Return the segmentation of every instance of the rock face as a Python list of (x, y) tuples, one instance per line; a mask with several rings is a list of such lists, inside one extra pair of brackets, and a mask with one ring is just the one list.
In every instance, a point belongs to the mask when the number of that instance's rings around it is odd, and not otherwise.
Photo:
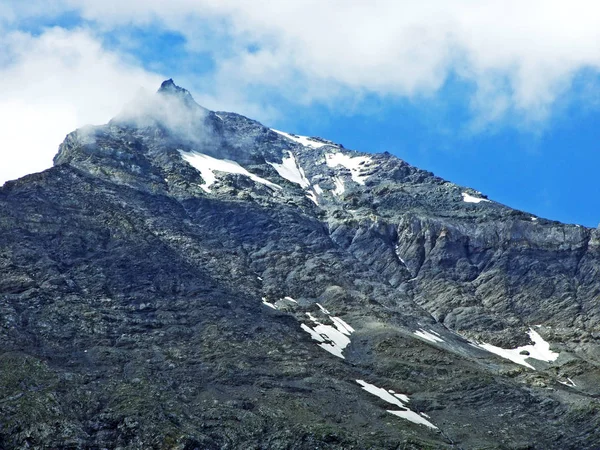
[(168, 80), (155, 95), (139, 97), (107, 125), (80, 129), (66, 136), (51, 169), (5, 184), (0, 190), (0, 448), (97, 449), (362, 449), (481, 448), (592, 449), (600, 446), (600, 231), (537, 218), (489, 200), (474, 190), (452, 184), (388, 154), (359, 153), (327, 140), (286, 134), (234, 113), (208, 111), (195, 103), (189, 93)]

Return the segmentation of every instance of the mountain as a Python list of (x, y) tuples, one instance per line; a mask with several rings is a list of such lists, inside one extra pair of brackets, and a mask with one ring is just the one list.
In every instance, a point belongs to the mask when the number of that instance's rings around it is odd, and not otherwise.
[(210, 111), (196, 104), (189, 92), (167, 80), (156, 94), (141, 94), (107, 125), (84, 127), (66, 136), (51, 169), (4, 184), (0, 192), (0, 449), (591, 449), (600, 447), (600, 231), (539, 218), (495, 202), (475, 190), (453, 184), (390, 155), (357, 152), (325, 139), (282, 133), (235, 113)]

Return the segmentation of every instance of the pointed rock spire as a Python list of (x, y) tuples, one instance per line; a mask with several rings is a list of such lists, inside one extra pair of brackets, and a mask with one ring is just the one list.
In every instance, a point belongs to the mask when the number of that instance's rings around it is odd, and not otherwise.
[(159, 93), (162, 92), (172, 92), (183, 91), (187, 92), (186, 90), (180, 87), (175, 84), (172, 78), (169, 79), (164, 81), (163, 81), (158, 91)]
[(176, 85), (172, 78), (164, 81), (161, 85), (157, 92), (158, 94), (162, 94), (175, 95), (187, 102), (193, 102), (195, 103), (191, 94), (188, 90)]

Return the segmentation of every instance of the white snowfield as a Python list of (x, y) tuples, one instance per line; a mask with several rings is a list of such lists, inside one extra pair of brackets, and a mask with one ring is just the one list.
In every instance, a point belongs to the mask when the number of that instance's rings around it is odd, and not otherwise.
[(306, 177), (304, 171), (297, 162), (292, 152), (288, 150), (288, 157), (282, 159), (282, 164), (267, 162), (270, 165), (275, 168), (275, 169), (281, 177), (287, 180), (299, 185), (303, 188), (307, 188), (311, 185)]
[(265, 185), (273, 189), (281, 189), (281, 186), (278, 185), (251, 173), (234, 161), (223, 159), (219, 159), (197, 152), (186, 152), (178, 150), (183, 159), (200, 172), (205, 182), (201, 187), (207, 193), (211, 192), (210, 187), (216, 182), (216, 178), (215, 172), (219, 172), (244, 175), (248, 177), (255, 182)]
[[(361, 156), (353, 157), (339, 152), (337, 153), (329, 153), (325, 155), (325, 159), (328, 166), (334, 168), (340, 165), (351, 171), (352, 180), (361, 185), (365, 185), (365, 180), (370, 176), (362, 174), (362, 172), (366, 165), (372, 163), (372, 158), (365, 156)], [(336, 191), (337, 189), (337, 182), (336, 184)]]
[(490, 202), (490, 200), (482, 198), (475, 197), (465, 192), (464, 192), (460, 195), (462, 195), (463, 199), (464, 202), (469, 203), (477, 203), (475, 204), (482, 202)]
[(431, 332), (421, 329), (419, 330), (414, 332), (415, 335), (429, 341), (433, 343), (444, 342), (444, 340), (436, 333), (432, 330), (430, 330)]
[(347, 323), (340, 318), (331, 316), (326, 309), (319, 305), (323, 314), (328, 314), (329, 319), (334, 323), (334, 326), (326, 325), (321, 323), (310, 313), (306, 313), (310, 320), (317, 325), (312, 328), (302, 323), (301, 328), (310, 334), (313, 339), (319, 342), (319, 346), (330, 353), (340, 358), (345, 359), (343, 355), (343, 351), (351, 342), (349, 337), (355, 330)]
[(409, 397), (403, 394), (398, 394), (391, 390), (387, 390), (366, 382), (363, 380), (356, 380), (357, 383), (361, 385), (364, 390), (372, 394), (389, 403), (393, 404), (403, 409), (399, 410), (385, 410), (388, 412), (411, 422), (429, 427), (436, 430), (438, 428), (426, 419), (427, 415), (423, 413), (419, 414), (413, 411), (404, 404), (409, 402)]
[(305, 136), (292, 135), (285, 132), (274, 129), (270, 129), (273, 131), (295, 142), (307, 147), (318, 148), (322, 147), (329, 144), (324, 143), (313, 139), (309, 137)]
[(528, 333), (535, 345), (529, 345), (518, 347), (514, 349), (505, 349), (486, 343), (476, 344), (476, 346), (509, 360), (534, 370), (536, 369), (530, 364), (526, 362), (526, 359), (531, 358), (543, 361), (550, 362), (554, 361), (558, 358), (559, 354), (550, 350), (550, 344), (543, 339), (537, 332), (531, 329)]

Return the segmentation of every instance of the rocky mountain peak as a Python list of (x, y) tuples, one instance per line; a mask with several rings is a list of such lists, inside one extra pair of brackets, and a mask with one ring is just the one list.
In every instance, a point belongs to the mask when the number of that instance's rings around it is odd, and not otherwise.
[[(176, 134), (183, 132), (182, 128), (191, 128), (197, 125), (197, 121), (203, 119), (210, 112), (195, 101), (188, 90), (177, 85), (170, 79), (163, 82), (155, 94), (142, 89), (123, 109), (118, 116), (112, 119), (111, 123), (125, 124), (135, 128), (143, 128), (151, 126), (161, 127)], [(184, 130), (188, 132), (193, 130)]]
[(473, 189), (451, 183), (388, 154), (373, 154), (347, 149), (331, 141), (279, 131), (235, 113), (209, 111), (196, 104), (189, 92), (167, 79), (156, 93), (141, 93), (107, 124), (75, 130), (61, 145), (52, 169), (3, 186), (0, 196), (0, 448), (295, 448), (351, 449), (492, 448), (595, 449), (600, 441), (600, 231), (548, 221), (507, 207)]
[(157, 94), (174, 96), (180, 99), (189, 106), (195, 105), (200, 106), (196, 103), (191, 94), (188, 90), (179, 86), (174, 83), (173, 79), (170, 79), (163, 81), (160, 87), (157, 92)]
[(180, 87), (175, 84), (172, 78), (170, 78), (170, 79), (163, 81), (158, 91), (156, 92), (172, 92), (183, 91), (188, 92), (188, 91)]

